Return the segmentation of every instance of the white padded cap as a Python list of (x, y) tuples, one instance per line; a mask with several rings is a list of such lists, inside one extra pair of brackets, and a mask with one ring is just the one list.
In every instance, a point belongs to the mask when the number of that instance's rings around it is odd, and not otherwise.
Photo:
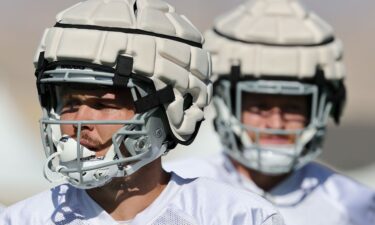
[[(172, 86), (176, 97), (175, 101), (165, 105), (171, 128), (175, 136), (182, 141), (187, 141), (196, 129), (197, 123), (203, 120), (203, 109), (209, 104), (212, 93), (212, 86), (210, 81), (211, 67), (211, 57), (207, 50), (201, 49), (204, 40), (202, 35), (187, 18), (176, 13), (172, 6), (161, 0), (88, 0), (77, 4), (63, 11), (57, 15), (57, 23), (55, 27), (46, 30), (41, 42), (37, 55), (41, 52), (45, 52), (44, 57), (48, 62), (67, 60), (74, 60), (115, 67), (118, 56), (122, 55), (133, 58), (134, 63), (132, 72), (152, 79), (157, 90), (162, 89), (168, 85)], [(183, 96), (189, 93), (193, 98), (193, 105), (187, 110), (183, 109)], [(36, 57), (34, 63), (38, 62)]]
[(333, 31), (329, 25), (312, 12), (308, 12), (297, 0), (253, 0), (245, 3), (225, 15), (218, 18), (213, 30), (207, 31), (205, 48), (213, 54), (213, 74), (228, 74), (233, 64), (241, 64), (241, 74), (256, 76), (290, 76), (298, 78), (308, 78), (314, 76), (318, 67), (324, 71), (327, 79), (342, 79), (345, 75), (345, 70), (342, 61), (343, 50), (341, 41), (334, 38)]

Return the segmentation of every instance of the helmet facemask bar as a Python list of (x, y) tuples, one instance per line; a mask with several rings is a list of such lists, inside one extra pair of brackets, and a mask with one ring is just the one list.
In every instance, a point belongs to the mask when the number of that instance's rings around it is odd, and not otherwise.
[[(40, 121), (41, 127), (42, 140), (47, 158), (45, 169), (45, 175), (48, 180), (55, 180), (48, 174), (57, 173), (64, 180), (79, 188), (91, 188), (101, 186), (108, 182), (114, 177), (120, 177), (130, 175), (146, 164), (157, 158), (166, 151), (166, 144), (164, 143), (166, 138), (166, 131), (161, 120), (162, 115), (161, 108), (155, 108), (144, 113), (139, 114), (135, 114), (133, 118), (129, 120), (112, 120), (64, 121), (60, 120), (59, 107), (55, 102), (59, 102), (58, 94), (59, 90), (58, 85), (74, 84), (87, 85), (97, 84), (101, 86), (110, 84), (114, 74), (90, 70), (62, 69), (57, 68), (55, 71), (46, 71), (48, 74), (47, 78), (40, 80), (42, 84), (49, 88), (50, 106), (43, 107), (43, 117)], [(105, 154), (105, 156), (95, 157), (95, 152), (89, 150), (80, 144), (82, 127), (86, 125), (104, 126), (107, 125), (123, 125), (120, 129), (112, 135), (112, 145)], [(133, 95), (137, 93), (147, 93), (147, 89), (146, 84), (142, 86), (142, 82), (138, 82), (133, 79), (129, 79), (127, 86), (131, 91), (135, 100), (138, 96)], [(76, 140), (61, 133), (60, 125), (70, 125), (76, 127)], [(71, 160), (65, 161), (64, 158), (68, 157)], [(64, 153), (64, 146), (67, 150)], [(153, 134), (158, 131), (158, 135)]]

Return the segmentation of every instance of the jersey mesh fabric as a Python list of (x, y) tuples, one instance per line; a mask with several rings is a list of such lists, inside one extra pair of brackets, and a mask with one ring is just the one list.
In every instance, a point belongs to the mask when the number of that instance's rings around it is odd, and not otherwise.
[(179, 212), (176, 210), (168, 208), (165, 212), (161, 214), (161, 216), (157, 218), (154, 222), (151, 223), (151, 225), (168, 225), (172, 224), (185, 225), (197, 225), (197, 223), (193, 221), (194, 220), (187, 217), (187, 216), (182, 213), (184, 212)]
[(85, 217), (83, 216), (82, 215), (79, 209), (75, 209), (74, 211), (69, 207), (62, 207), (60, 211), (59, 211), (54, 215), (53, 215), (51, 220), (49, 224), (63, 225), (89, 225), (89, 223), (87, 222)]

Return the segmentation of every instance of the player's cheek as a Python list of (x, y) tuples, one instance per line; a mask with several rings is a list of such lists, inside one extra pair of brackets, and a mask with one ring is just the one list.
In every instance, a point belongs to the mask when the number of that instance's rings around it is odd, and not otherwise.
[(305, 124), (304, 120), (298, 120), (296, 121), (291, 121), (286, 124), (286, 129), (289, 130), (303, 129), (305, 126)]
[(242, 122), (245, 126), (246, 125), (254, 127), (261, 127), (262, 125), (262, 119), (260, 115), (255, 113), (247, 112), (247, 111), (242, 114)]
[(69, 124), (63, 124), (65, 125), (60, 125), (60, 129), (62, 134), (65, 135), (73, 136), (74, 132), (74, 128), (73, 125)]

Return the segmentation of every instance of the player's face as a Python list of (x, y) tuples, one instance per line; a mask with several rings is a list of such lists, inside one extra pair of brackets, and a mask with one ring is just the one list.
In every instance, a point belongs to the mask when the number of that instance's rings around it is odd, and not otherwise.
[[(61, 120), (128, 120), (132, 118), (135, 113), (130, 92), (129, 90), (80, 90), (76, 90), (72, 89), (63, 94), (62, 102), (63, 106), (61, 112)], [(81, 130), (80, 144), (91, 150), (96, 152), (96, 157), (104, 156), (108, 150), (112, 143), (112, 135), (124, 125), (91, 125), (82, 125)], [(62, 134), (68, 135), (76, 139), (77, 137), (77, 126), (70, 124), (65, 125), (61, 125)]]
[[(309, 101), (308, 97), (304, 96), (269, 95), (269, 94), (244, 93), (242, 107), (242, 122), (246, 125), (258, 128), (267, 129), (292, 130), (301, 129), (305, 127), (308, 121), (308, 117)], [(281, 135), (260, 133), (259, 140), (259, 144), (264, 145), (277, 145), (294, 144), (296, 139), (296, 135)], [(251, 139), (255, 140), (256, 136), (255, 132), (249, 131), (248, 133)]]

